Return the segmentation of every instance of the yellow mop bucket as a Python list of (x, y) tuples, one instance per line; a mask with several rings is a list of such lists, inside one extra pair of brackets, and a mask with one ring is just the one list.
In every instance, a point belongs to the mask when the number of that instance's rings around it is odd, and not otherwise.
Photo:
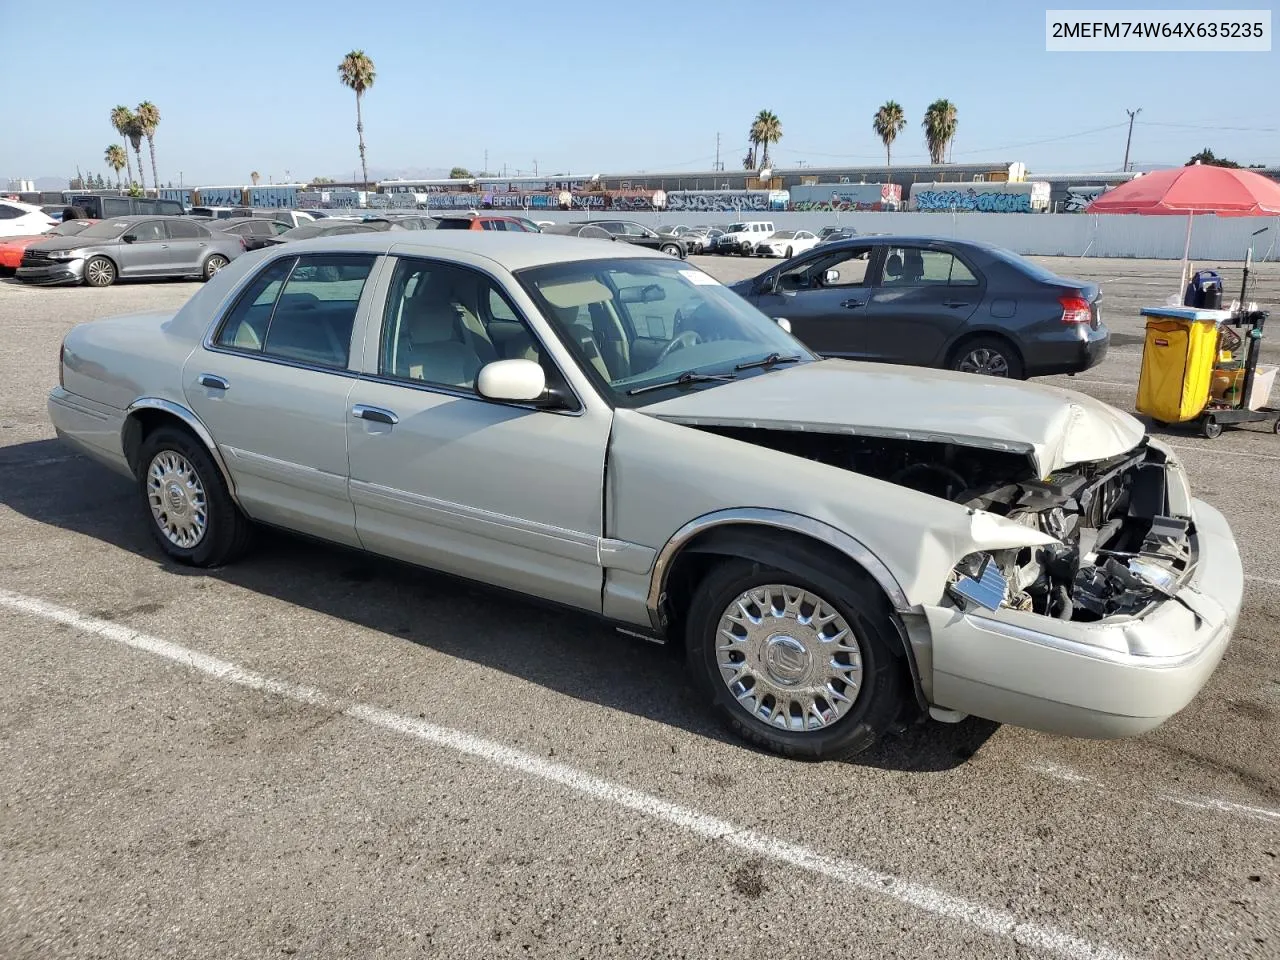
[(1181, 308), (1147, 309), (1141, 312), (1148, 316), (1136, 406), (1137, 411), (1165, 423), (1183, 422), (1197, 418), (1208, 404), (1218, 341), (1217, 316), (1226, 312)]

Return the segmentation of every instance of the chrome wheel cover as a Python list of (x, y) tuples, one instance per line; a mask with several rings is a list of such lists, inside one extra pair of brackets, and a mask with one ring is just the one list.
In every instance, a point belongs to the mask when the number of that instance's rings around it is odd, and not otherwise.
[(86, 268), (90, 285), (104, 286), (110, 283), (114, 275), (114, 270), (109, 262), (99, 258), (90, 261)]
[(192, 464), (181, 454), (171, 450), (165, 450), (157, 454), (150, 463), (147, 474), (147, 498), (154, 519), (166, 539), (175, 546), (184, 549), (192, 549), (202, 541), (207, 531), (208, 521), (208, 510), (206, 494), (201, 479)]
[(988, 348), (979, 348), (971, 351), (963, 357), (957, 366), (958, 371), (992, 376), (1009, 377), (1009, 368), (1007, 360), (1003, 354), (996, 350)]
[(209, 258), (206, 267), (206, 275), (211, 277), (222, 269), (228, 265), (229, 261), (218, 255)]
[(723, 681), (743, 709), (757, 719), (779, 730), (803, 732), (825, 729), (846, 715), (855, 703), (862, 684), (863, 666), (858, 641), (846, 619), (829, 603), (813, 593), (791, 585), (767, 584), (745, 590), (727, 606), (719, 621), (716, 636), (716, 661)]

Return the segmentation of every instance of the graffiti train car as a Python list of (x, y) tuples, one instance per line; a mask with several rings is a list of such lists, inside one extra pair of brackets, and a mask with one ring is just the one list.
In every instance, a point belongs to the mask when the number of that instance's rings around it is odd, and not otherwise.
[(983, 181), (971, 182), (946, 182), (918, 183), (911, 186), (908, 204), (908, 210), (926, 212), (995, 212), (1037, 213), (1049, 211), (1050, 185), (1047, 181), (999, 182)]

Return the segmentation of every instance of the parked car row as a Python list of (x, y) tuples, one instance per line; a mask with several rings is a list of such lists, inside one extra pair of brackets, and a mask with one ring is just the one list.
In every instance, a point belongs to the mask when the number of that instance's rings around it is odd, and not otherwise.
[(571, 237), (370, 231), (263, 249), (222, 269), (175, 314), (144, 314), (80, 323), (65, 336), (47, 407), (58, 437), (134, 482), (139, 512), (159, 550), (176, 563), (213, 568), (243, 556), (259, 523), (364, 550), (589, 613), (631, 634), (677, 644), (707, 702), (740, 737), (786, 756), (828, 760), (857, 754), (915, 719), (955, 722), (969, 715), (1073, 737), (1131, 737), (1155, 728), (1188, 705), (1217, 668), (1237, 621), (1245, 582), (1238, 549), (1221, 513), (1194, 497), (1177, 455), (1133, 417), (1083, 394), (1046, 386), (842, 358), (919, 348), (922, 363), (951, 353), (975, 359), (997, 338), (1015, 338), (1022, 370), (1050, 368), (1106, 344), (1095, 286), (1057, 277), (986, 244), (899, 237), (844, 240), (817, 247), (732, 290), (691, 264), (637, 244)]
[(807, 230), (776, 231), (773, 221), (760, 220), (731, 223), (718, 235), (714, 243), (707, 246), (704, 252), (718, 254), (777, 257), (789, 258), (820, 244), (833, 242), (858, 236), (857, 231), (850, 227), (825, 226), (817, 234)]

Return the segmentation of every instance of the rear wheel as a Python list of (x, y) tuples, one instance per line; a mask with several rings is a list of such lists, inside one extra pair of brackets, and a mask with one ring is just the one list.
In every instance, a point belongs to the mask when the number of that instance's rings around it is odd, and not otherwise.
[(665, 244), (660, 248), (660, 252), (675, 257), (679, 257), (680, 252), (678, 247), (672, 244)]
[(94, 256), (87, 261), (84, 267), (84, 281), (86, 285), (93, 287), (107, 287), (115, 282), (117, 275), (114, 263), (106, 257)]
[(229, 260), (222, 255), (214, 254), (207, 258), (202, 271), (204, 280), (209, 280), (219, 271), (228, 265)]
[(1024, 379), (1024, 370), (1022, 361), (1016, 350), (1008, 341), (998, 337), (979, 337), (967, 341), (959, 346), (952, 356), (950, 366), (954, 370), (983, 375), (1016, 379)]
[(251, 524), (234, 503), (218, 468), (201, 442), (183, 429), (161, 426), (145, 438), (141, 446), (137, 462), (139, 489), (153, 537), (164, 552), (178, 562), (201, 567), (218, 566), (235, 558), (247, 548), (252, 530)]
[(886, 601), (875, 586), (856, 576), (830, 578), (823, 573), (790, 571), (734, 557), (713, 568), (697, 588), (686, 622), (688, 666), (730, 729), (743, 738), (776, 753), (803, 759), (841, 759), (867, 750), (897, 721), (907, 704), (904, 666), (891, 645), (895, 636)]
[(1216, 439), (1223, 433), (1223, 426), (1214, 415), (1207, 415), (1202, 422), (1202, 433), (1205, 438), (1210, 439)]
[(793, 257), (793, 247), (787, 246), (785, 254), (785, 258), (789, 260)]

